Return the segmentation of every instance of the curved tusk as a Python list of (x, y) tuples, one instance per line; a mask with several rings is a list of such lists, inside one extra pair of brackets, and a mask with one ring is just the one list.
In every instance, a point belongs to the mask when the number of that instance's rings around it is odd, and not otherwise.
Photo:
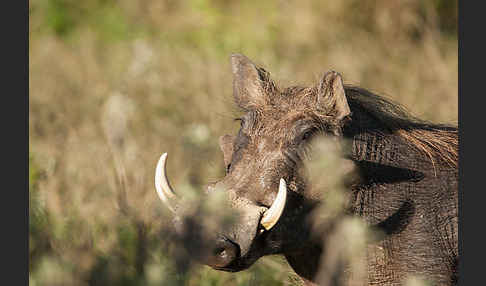
[(167, 153), (161, 154), (161, 156), (157, 164), (155, 174), (155, 185), (157, 193), (159, 197), (168, 207), (172, 212), (175, 212), (174, 208), (171, 204), (170, 200), (177, 198), (176, 194), (174, 192), (171, 187), (166, 175), (166, 169)]
[(287, 192), (287, 188), (285, 180), (281, 177), (279, 186), (279, 190), (275, 200), (270, 208), (265, 212), (261, 221), (261, 225), (268, 231), (277, 223), (285, 207), (286, 201)]

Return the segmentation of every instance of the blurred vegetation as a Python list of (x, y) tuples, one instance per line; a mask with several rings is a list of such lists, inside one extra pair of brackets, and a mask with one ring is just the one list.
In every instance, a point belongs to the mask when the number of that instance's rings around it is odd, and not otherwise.
[(247, 271), (236, 273), (219, 272), (196, 264), (182, 273), (170, 255), (174, 252), (166, 226), (172, 224), (154, 191), (153, 178), (155, 165), (161, 153), (169, 152), (168, 172), (173, 185), (180, 189), (201, 190), (203, 184), (224, 176), (223, 160), (217, 144), (219, 135), (236, 132), (238, 126), (232, 119), (240, 112), (233, 106), (229, 54), (240, 51), (266, 68), (281, 85), (314, 84), (318, 77), (331, 68), (342, 73), (345, 82), (368, 88), (405, 105), (414, 114), (426, 119), (448, 123), (457, 123), (457, 90), (458, 84), (457, 1), (383, 0), (304, 1), (140, 0), (29, 0), (29, 275), (30, 285), (300, 285), (299, 281), (282, 257), (268, 257), (261, 259)]

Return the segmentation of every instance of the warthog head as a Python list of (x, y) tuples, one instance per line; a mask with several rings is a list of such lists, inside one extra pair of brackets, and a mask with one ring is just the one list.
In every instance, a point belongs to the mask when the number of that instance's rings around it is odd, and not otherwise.
[[(304, 247), (315, 246), (318, 252), (319, 243), (312, 244), (311, 226), (308, 217), (319, 201), (305, 194), (308, 183), (302, 167), (305, 148), (310, 139), (317, 134), (339, 138), (342, 126), (348, 118), (350, 111), (345, 95), (341, 76), (334, 71), (327, 72), (315, 86), (306, 88), (302, 87), (292, 87), (279, 90), (269, 76), (268, 72), (252, 63), (248, 58), (240, 54), (230, 56), (233, 76), (233, 93), (236, 103), (245, 113), (238, 120), (242, 123), (237, 135), (225, 135), (220, 138), (220, 146), (223, 153), (226, 170), (226, 176), (218, 182), (207, 187), (207, 193), (224, 191), (231, 201), (231, 206), (239, 212), (239, 220), (229, 231), (219, 234), (214, 243), (212, 252), (204, 262), (215, 269), (229, 271), (238, 271), (248, 268), (260, 257), (271, 254), (284, 254), (292, 267), (296, 267), (293, 257), (302, 252)], [(156, 170), (156, 185), (159, 196), (171, 209), (174, 205), (175, 193), (171, 188), (165, 175), (166, 153), (161, 158)]]

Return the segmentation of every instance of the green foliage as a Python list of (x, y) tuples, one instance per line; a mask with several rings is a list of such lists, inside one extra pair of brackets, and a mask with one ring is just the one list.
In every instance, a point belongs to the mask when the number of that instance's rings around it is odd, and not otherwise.
[(439, 26), (442, 32), (449, 34), (452, 37), (457, 37), (458, 17), (458, 1), (442, 0), (434, 0), (434, 7), (439, 18)]
[(45, 205), (40, 197), (37, 187), (40, 177), (40, 172), (37, 165), (34, 160), (33, 156), (30, 152), (29, 157), (29, 258), (29, 270), (37, 263), (39, 257), (41, 257), (49, 251), (50, 246), (45, 240), (49, 235), (48, 231), (49, 225), (49, 217)]
[(46, 14), (46, 25), (51, 29), (58, 35), (62, 36), (68, 34), (74, 28), (76, 23), (75, 16), (73, 12), (77, 11), (74, 9), (69, 9), (67, 1), (59, 0), (51, 0), (47, 1)]
[(123, 12), (118, 5), (116, 1), (108, 0), (91, 0), (83, 1), (61, 0), (49, 0), (41, 2), (34, 2), (31, 6), (31, 15), (43, 15), (41, 32), (52, 33), (59, 37), (72, 40), (76, 38), (76, 32), (82, 29), (90, 29), (99, 33), (99, 37), (110, 42), (129, 39), (131, 34), (134, 30), (130, 28), (126, 20)]

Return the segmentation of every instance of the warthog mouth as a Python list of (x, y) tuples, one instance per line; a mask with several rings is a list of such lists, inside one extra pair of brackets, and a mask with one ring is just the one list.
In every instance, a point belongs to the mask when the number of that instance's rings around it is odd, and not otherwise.
[(230, 272), (237, 272), (242, 271), (250, 267), (257, 259), (252, 259), (238, 258), (238, 259), (234, 261), (230, 264), (224, 267), (209, 266), (212, 268), (216, 270)]
[[(243, 251), (243, 256), (240, 256), (242, 241), (232, 241), (225, 237), (217, 241), (214, 249), (214, 253), (208, 256), (208, 261), (203, 262), (214, 269), (229, 272), (237, 272), (248, 268), (262, 255), (255, 255), (262, 252), (255, 250), (260, 248), (260, 244), (259, 240), (276, 225), (282, 215), (284, 209), (287, 201), (287, 183), (282, 177), (279, 182), (278, 192), (274, 201), (270, 207), (264, 208), (263, 213), (258, 211), (258, 216), (262, 218), (258, 221), (254, 222), (260, 225), (255, 234), (250, 240), (244, 239), (245, 244), (250, 247), (250, 250)], [(166, 167), (167, 161), (167, 152), (161, 155), (157, 164), (155, 174), (155, 185), (158, 196), (162, 201), (172, 212), (177, 218), (179, 206), (182, 202), (180, 197), (174, 191), (167, 177)], [(260, 210), (264, 207), (259, 207)]]

